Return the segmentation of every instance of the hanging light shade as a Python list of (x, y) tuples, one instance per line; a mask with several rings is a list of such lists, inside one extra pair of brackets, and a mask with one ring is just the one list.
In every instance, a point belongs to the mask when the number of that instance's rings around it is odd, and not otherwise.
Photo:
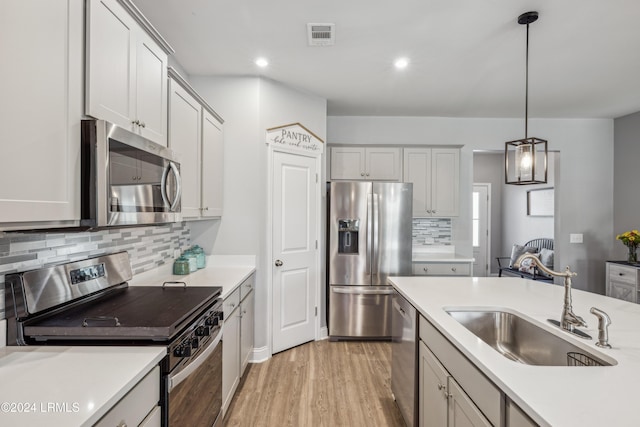
[(547, 161), (548, 153), (546, 140), (534, 137), (528, 137), (528, 74), (529, 40), (529, 25), (538, 19), (538, 13), (533, 11), (524, 13), (518, 17), (518, 23), (522, 25), (526, 25), (526, 67), (525, 90), (525, 138), (506, 142), (505, 145), (505, 183), (518, 185), (539, 184), (543, 184), (547, 182)]

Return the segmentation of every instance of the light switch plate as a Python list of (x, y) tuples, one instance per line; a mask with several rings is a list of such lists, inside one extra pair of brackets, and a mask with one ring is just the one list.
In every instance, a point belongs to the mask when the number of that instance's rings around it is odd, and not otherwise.
[(577, 233), (579, 234), (570, 234), (570, 243), (583, 243), (583, 234), (581, 233)]

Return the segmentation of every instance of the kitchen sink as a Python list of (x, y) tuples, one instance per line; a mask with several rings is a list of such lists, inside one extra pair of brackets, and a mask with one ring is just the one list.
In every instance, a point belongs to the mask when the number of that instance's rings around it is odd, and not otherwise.
[(496, 310), (472, 310), (446, 309), (448, 314), (483, 341), (508, 359), (527, 365), (552, 366), (611, 366), (611, 363), (551, 333), (529, 321), (515, 314), (509, 312)]

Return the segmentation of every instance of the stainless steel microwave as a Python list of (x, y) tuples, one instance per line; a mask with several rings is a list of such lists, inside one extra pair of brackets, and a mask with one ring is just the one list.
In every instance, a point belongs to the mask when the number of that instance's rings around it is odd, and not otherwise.
[(89, 228), (100, 228), (104, 227), (161, 224), (181, 221), (181, 187), (180, 166), (173, 151), (116, 125), (103, 120), (83, 120), (81, 131), (81, 188), (82, 210), (81, 226)]

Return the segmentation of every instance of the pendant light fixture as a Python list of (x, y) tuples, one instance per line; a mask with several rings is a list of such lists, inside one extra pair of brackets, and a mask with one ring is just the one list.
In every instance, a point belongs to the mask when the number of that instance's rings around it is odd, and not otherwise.
[(522, 25), (526, 25), (526, 71), (525, 78), (526, 82), (525, 91), (525, 137), (522, 139), (511, 141), (505, 143), (505, 183), (518, 185), (539, 184), (543, 184), (547, 182), (547, 141), (536, 137), (528, 137), (528, 74), (529, 52), (529, 25), (538, 19), (538, 12), (532, 11), (520, 15), (517, 22)]

